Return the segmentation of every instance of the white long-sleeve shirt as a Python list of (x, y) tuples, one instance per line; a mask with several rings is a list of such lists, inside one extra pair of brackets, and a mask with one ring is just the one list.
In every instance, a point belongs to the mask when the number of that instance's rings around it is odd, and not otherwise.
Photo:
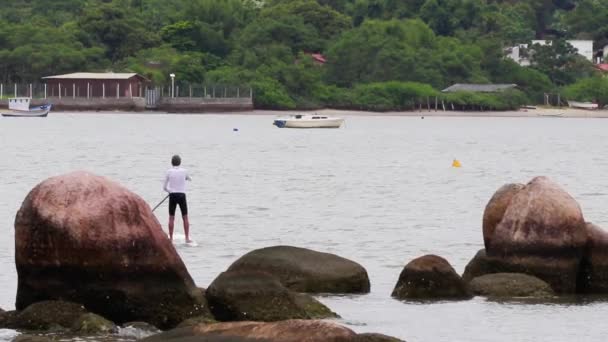
[(177, 166), (178, 167), (173, 167), (167, 171), (164, 186), (164, 191), (171, 193), (186, 193), (186, 181), (191, 179), (188, 174), (187, 170)]

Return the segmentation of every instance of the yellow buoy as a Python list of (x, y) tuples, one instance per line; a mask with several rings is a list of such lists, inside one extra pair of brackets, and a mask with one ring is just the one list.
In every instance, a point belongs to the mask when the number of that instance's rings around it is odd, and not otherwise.
[(454, 159), (452, 165), (452, 167), (458, 168), (461, 167), (461, 163), (456, 159)]

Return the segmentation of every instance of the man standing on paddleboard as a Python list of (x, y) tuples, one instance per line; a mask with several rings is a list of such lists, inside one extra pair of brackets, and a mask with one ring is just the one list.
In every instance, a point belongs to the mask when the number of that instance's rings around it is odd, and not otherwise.
[(174, 155), (171, 160), (172, 167), (167, 171), (164, 186), (164, 190), (169, 193), (169, 237), (171, 241), (173, 240), (174, 222), (176, 208), (179, 204), (180, 211), (182, 215), (185, 238), (187, 243), (193, 242), (189, 237), (189, 228), (188, 213), (186, 197), (186, 181), (191, 179), (186, 170), (180, 167), (181, 163), (181, 159), (179, 155)]

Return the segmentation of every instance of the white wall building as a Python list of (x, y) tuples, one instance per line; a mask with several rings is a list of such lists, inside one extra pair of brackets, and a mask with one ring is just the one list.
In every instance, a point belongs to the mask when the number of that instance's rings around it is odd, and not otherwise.
[[(577, 51), (581, 55), (590, 61), (594, 63), (593, 52), (593, 40), (567, 40), (567, 42), (573, 46)], [(522, 50), (528, 49), (528, 44), (520, 44), (520, 45), (508, 49), (507, 53), (507, 57), (511, 58), (519, 64), (523, 66), (529, 66), (531, 62), (530, 61), (529, 56), (524, 55)], [(531, 44), (538, 44), (543, 45), (550, 44), (553, 42), (549, 40), (533, 40)], [(608, 50), (608, 46), (604, 50), (604, 55), (606, 56)]]

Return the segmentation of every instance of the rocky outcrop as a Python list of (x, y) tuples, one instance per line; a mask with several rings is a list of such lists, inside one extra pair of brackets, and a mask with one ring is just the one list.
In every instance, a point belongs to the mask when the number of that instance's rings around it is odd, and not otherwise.
[(561, 293), (572, 293), (576, 292), (577, 276), (587, 240), (587, 234), (585, 224), (581, 210), (577, 202), (559, 186), (545, 177), (536, 177), (513, 196), (501, 220), (497, 225), (486, 250), (487, 256), (496, 258), (504, 264), (504, 269), (508, 269), (512, 272), (534, 275), (550, 284), (555, 291)]
[(202, 294), (195, 286), (183, 263), (147, 204), (138, 196), (118, 184), (107, 179), (85, 172), (76, 172), (50, 178), (39, 184), (27, 196), (15, 218), (15, 257), (18, 276), (16, 307), (20, 310), (33, 303), (45, 300), (64, 299), (83, 304), (88, 310), (102, 315), (117, 323), (138, 320), (146, 321), (163, 328), (173, 327), (187, 318), (200, 315), (205, 309), (202, 304)]
[(608, 294), (608, 232), (589, 222), (586, 226), (588, 238), (584, 256), (579, 273), (578, 282), (578, 292), (582, 293), (603, 294)]
[[(247, 271), (229, 271), (219, 275), (208, 288), (206, 294), (211, 311), (216, 318), (221, 321), (276, 321), (290, 319), (305, 319), (335, 317), (333, 312), (311, 297), (303, 294), (299, 295), (287, 289), (274, 277), (267, 273)], [(300, 298), (304, 295), (308, 298)]]
[(487, 256), (485, 249), (480, 249), (466, 266), (462, 278), (467, 284), (474, 278), (493, 273), (517, 273), (518, 267), (504, 263), (501, 258)]
[(533, 276), (517, 273), (493, 273), (474, 278), (468, 285), (473, 294), (489, 297), (499, 297), (503, 298), (514, 297), (526, 297), (545, 298), (553, 296), (553, 291), (547, 283)]
[(251, 251), (237, 260), (229, 267), (228, 271), (261, 271), (269, 273), (276, 277), (286, 287), (297, 292), (320, 293), (366, 293), (370, 291), (370, 284), (368, 275), (365, 269), (357, 263), (333, 254), (317, 252), (309, 249), (287, 246), (276, 246)]
[(434, 255), (426, 255), (413, 260), (407, 264), (401, 273), (397, 283), (391, 295), (399, 299), (465, 299), (471, 297), (465, 283), (462, 279), (455, 271), (448, 261), (441, 257)]
[(191, 327), (175, 329), (142, 340), (142, 342), (158, 342), (162, 341), (173, 342), (184, 342), (196, 340), (214, 342), (287, 342), (344, 342), (401, 341), (384, 335), (374, 334), (366, 334), (358, 335), (348, 328), (332, 323), (324, 321), (298, 320), (288, 320), (277, 322), (266, 323), (258, 322), (233, 322), (208, 325), (204, 324)]
[(521, 190), (524, 186), (523, 184), (506, 184), (497, 190), (485, 207), (483, 218), (483, 236), (485, 248), (489, 248), (490, 241), (498, 223), (501, 221), (506, 210), (515, 194)]

